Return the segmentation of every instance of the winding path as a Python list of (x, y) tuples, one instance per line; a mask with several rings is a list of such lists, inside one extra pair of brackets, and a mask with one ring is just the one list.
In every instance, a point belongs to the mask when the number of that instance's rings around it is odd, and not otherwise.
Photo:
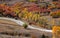
[[(23, 26), (24, 22), (20, 20), (11, 19), (11, 18), (0, 17), (0, 19), (9, 20), (15, 22), (20, 25)], [(52, 32), (52, 30), (50, 30), (39, 28), (34, 27), (30, 25), (28, 25), (28, 28), (33, 29), (35, 29), (41, 31), (48, 32)]]

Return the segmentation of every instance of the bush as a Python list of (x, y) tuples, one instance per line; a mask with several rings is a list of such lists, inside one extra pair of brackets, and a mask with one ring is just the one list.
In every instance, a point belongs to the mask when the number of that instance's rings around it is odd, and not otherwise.
[(57, 18), (60, 17), (60, 10), (56, 10), (58, 11), (52, 12), (50, 14), (53, 18)]
[(45, 37), (44, 33), (41, 38), (45, 38)]
[(41, 19), (37, 22), (42, 25), (47, 25), (47, 21), (48, 22), (46, 18), (42, 17), (43, 18), (39, 18)]
[(28, 26), (26, 23), (22, 25), (24, 26), (23, 27), (26, 29)]

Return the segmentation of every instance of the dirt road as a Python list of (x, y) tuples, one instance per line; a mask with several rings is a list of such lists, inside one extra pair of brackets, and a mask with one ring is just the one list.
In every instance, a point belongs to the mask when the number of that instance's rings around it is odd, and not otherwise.
[[(3, 38), (1, 37), (6, 38), (10, 38), (8, 37), (13, 38), (32, 38), (32, 36), (36, 38), (40, 38), (42, 35), (43, 34), (47, 36), (49, 36), (49, 38), (53, 37), (52, 36), (52, 34), (48, 32), (40, 31), (32, 29), (25, 29), (21, 26), (14, 22), (7, 20), (0, 19), (0, 37)], [(27, 34), (30, 36), (26, 37), (26, 35)], [(6, 35), (6, 33), (7, 33), (7, 34)], [(16, 35), (16, 33), (17, 33), (17, 34)], [(11, 34), (12, 34), (12, 35), (11, 36)], [(20, 34), (21, 34), (21, 35), (20, 36)]]

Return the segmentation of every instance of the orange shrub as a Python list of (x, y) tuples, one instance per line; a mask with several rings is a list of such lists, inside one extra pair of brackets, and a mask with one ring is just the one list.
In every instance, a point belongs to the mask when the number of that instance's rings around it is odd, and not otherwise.
[(60, 17), (60, 10), (58, 10), (56, 11), (52, 12), (49, 14), (53, 17)]
[(60, 26), (54, 26), (52, 30), (53, 36), (55, 38), (60, 38)]

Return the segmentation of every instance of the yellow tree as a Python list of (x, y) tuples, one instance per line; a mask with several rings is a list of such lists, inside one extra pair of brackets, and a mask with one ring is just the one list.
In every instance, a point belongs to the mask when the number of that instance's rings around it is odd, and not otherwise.
[(28, 20), (30, 20), (31, 22), (32, 18), (33, 14), (34, 13), (30, 12), (28, 14)]
[(38, 19), (38, 14), (35, 14), (35, 18), (34, 21), (37, 21)]
[(53, 38), (60, 38), (60, 26), (54, 26), (52, 30), (53, 36)]
[(23, 15), (23, 19), (26, 19), (27, 20), (29, 16), (28, 14), (30, 13), (28, 12), (27, 8), (24, 8), (23, 12), (22, 10)]

